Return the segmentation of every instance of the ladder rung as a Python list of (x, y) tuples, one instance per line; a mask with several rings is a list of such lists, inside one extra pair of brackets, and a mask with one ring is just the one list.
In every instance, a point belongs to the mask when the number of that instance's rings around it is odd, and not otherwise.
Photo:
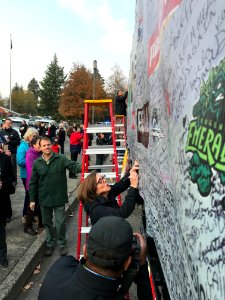
[(87, 133), (110, 133), (112, 132), (112, 128), (111, 125), (103, 125), (105, 126), (99, 125), (91, 125), (86, 129), (87, 131)]
[(87, 149), (85, 150), (85, 154), (89, 155), (98, 154), (113, 154), (114, 152), (114, 150), (112, 149), (104, 149), (106, 148), (102, 149), (100, 148), (98, 149)]
[[(103, 172), (105, 171), (102, 172), (100, 173), (106, 176), (106, 178), (116, 178), (116, 172)], [(84, 173), (84, 178), (85, 178), (91, 173)]]
[(95, 100), (91, 99), (86, 99), (85, 98), (84, 103), (95, 104), (105, 104), (112, 103), (112, 99), (95, 99), (97, 100), (93, 99)]
[(124, 139), (116, 139), (116, 142), (124, 142), (126, 140)]
[(94, 146), (90, 146), (86, 149), (84, 150), (84, 154), (112, 154), (114, 153), (114, 149), (112, 145), (96, 145)]
[(115, 127), (124, 127), (124, 124), (118, 123), (119, 124), (115, 124)]
[(122, 147), (118, 146), (117, 145), (116, 150), (123, 151), (127, 150), (126, 149), (126, 147)]
[(124, 131), (115, 131), (115, 134), (124, 134)]
[(114, 165), (92, 165), (88, 166), (88, 169), (93, 169), (108, 168), (113, 168), (116, 166)]
[(89, 233), (91, 228), (92, 227), (81, 227), (81, 233)]

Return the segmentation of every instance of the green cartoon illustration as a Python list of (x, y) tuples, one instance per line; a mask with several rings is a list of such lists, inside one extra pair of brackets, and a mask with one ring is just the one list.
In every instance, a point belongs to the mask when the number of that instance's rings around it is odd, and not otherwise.
[(218, 172), (222, 184), (225, 185), (225, 119), (225, 59), (223, 59), (219, 64), (219, 65), (211, 69), (207, 81), (201, 85), (199, 101), (193, 106), (193, 116), (195, 119), (190, 122), (186, 147), (186, 152), (192, 152), (193, 155), (190, 161), (189, 172), (192, 182), (197, 184), (199, 192), (203, 196), (208, 196), (211, 190), (212, 168)]

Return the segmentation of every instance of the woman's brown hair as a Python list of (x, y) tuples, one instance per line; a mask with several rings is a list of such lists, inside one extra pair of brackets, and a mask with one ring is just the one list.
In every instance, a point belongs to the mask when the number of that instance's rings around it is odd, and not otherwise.
[(89, 174), (79, 186), (77, 192), (77, 196), (78, 200), (82, 201), (83, 203), (88, 201), (92, 201), (95, 199), (96, 195), (97, 184), (96, 181), (96, 172), (91, 172), (93, 173)]

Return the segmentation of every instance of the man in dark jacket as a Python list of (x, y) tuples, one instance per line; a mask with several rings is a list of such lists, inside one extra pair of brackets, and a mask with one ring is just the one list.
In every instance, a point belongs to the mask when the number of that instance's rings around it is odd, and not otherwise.
[(121, 90), (118, 90), (117, 95), (115, 99), (115, 115), (122, 115), (126, 116), (126, 110), (127, 106), (126, 101), (128, 95), (128, 91), (126, 91), (124, 95)]
[(18, 133), (15, 129), (12, 128), (12, 123), (11, 119), (7, 118), (4, 122), (2, 131), (1, 132), (5, 139), (8, 146), (8, 149), (11, 153), (11, 161), (14, 173), (15, 180), (17, 181), (17, 167), (16, 158), (17, 148), (20, 143), (20, 137)]
[(6, 234), (5, 228), (6, 224), (6, 220), (9, 216), (9, 210), (11, 209), (10, 198), (10, 193), (13, 187), (12, 183), (15, 180), (11, 162), (9, 156), (5, 154), (0, 149), (0, 264), (4, 267), (8, 267), (7, 253)]
[[(128, 222), (119, 217), (109, 216), (100, 219), (91, 229), (88, 239), (88, 243), (83, 246), (83, 257), (80, 262), (71, 256), (64, 257), (57, 260), (48, 272), (44, 280), (39, 293), (39, 300), (46, 300), (50, 299), (59, 300), (63, 299), (66, 300), (95, 300), (113, 299), (122, 300), (128, 291), (131, 284), (135, 281), (137, 286), (138, 299), (147, 300), (151, 300), (152, 298), (146, 261), (146, 256), (147, 248), (143, 237), (137, 233), (133, 234), (132, 228)], [(134, 249), (133, 241), (134, 237), (140, 243), (140, 247)], [(133, 251), (138, 249), (139, 251)]]
[(60, 255), (67, 255), (66, 246), (66, 240), (65, 236), (66, 232), (65, 221), (65, 205), (68, 201), (67, 184), (66, 169), (67, 169), (74, 174), (81, 172), (81, 165), (68, 159), (65, 155), (61, 155), (53, 152), (51, 143), (48, 137), (43, 137), (40, 142), (40, 149), (43, 153), (42, 156), (35, 160), (33, 167), (29, 187), (30, 203), (30, 207), (33, 211), (35, 207), (35, 199), (38, 199), (42, 216), (42, 220), (46, 233), (46, 247), (45, 256), (51, 256), (53, 252), (55, 242), (53, 224), (53, 210), (55, 215), (55, 222), (57, 234)]

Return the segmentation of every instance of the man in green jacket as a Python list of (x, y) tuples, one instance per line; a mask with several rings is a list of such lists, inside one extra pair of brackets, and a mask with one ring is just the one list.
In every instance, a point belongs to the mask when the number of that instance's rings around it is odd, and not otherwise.
[(65, 234), (66, 236), (65, 215), (65, 205), (68, 201), (67, 184), (66, 169), (68, 169), (71, 173), (76, 174), (81, 172), (81, 165), (68, 159), (66, 156), (57, 154), (52, 151), (51, 142), (47, 137), (43, 137), (40, 141), (40, 148), (42, 152), (42, 156), (35, 160), (33, 167), (32, 174), (29, 186), (30, 203), (30, 207), (33, 211), (35, 207), (35, 202), (38, 198), (38, 203), (40, 207), (42, 215), (42, 221), (46, 231), (46, 245), (45, 256), (51, 256), (53, 252), (55, 243), (53, 225), (53, 210), (55, 215), (55, 222), (57, 234), (60, 256), (67, 255)]

